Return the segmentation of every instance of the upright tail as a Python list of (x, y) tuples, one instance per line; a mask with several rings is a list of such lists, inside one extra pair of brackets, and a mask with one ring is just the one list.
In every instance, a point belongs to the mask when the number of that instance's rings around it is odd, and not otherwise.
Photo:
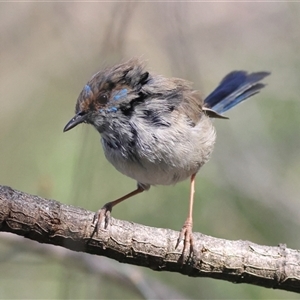
[(224, 77), (218, 86), (212, 93), (208, 95), (204, 101), (204, 105), (208, 110), (208, 114), (212, 117), (222, 117), (220, 114), (230, 109), (239, 103), (256, 94), (266, 85), (258, 82), (270, 74), (269, 72), (263, 72), (251, 73), (249, 74), (245, 71), (233, 71)]

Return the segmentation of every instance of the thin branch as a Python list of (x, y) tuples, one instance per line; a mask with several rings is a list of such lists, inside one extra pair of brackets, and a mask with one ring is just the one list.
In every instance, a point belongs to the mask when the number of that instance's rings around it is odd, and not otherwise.
[(300, 292), (300, 252), (281, 245), (274, 247), (261, 246), (247, 241), (230, 241), (211, 237), (198, 233), (194, 233), (196, 254), (191, 257), (185, 256), (183, 263), (181, 259), (182, 243), (176, 250), (175, 247), (179, 232), (167, 229), (149, 227), (112, 218), (111, 222), (107, 230), (100, 229), (97, 234), (92, 224), (94, 213), (77, 207), (62, 204), (54, 200), (50, 200), (24, 193), (5, 186), (0, 186), (0, 231), (11, 232), (39, 242), (57, 245), (76, 251), (105, 256), (124, 263), (147, 267), (157, 271), (169, 271), (195, 277), (208, 277), (226, 280), (236, 283), (247, 283), (271, 288), (275, 288), (289, 291)]

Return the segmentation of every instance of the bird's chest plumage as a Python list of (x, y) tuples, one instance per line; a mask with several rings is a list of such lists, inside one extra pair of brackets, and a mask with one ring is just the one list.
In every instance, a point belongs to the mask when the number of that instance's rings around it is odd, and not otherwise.
[(195, 127), (190, 125), (184, 117), (177, 116), (172, 118), (168, 117), (166, 122), (163, 118), (156, 125), (144, 118), (141, 118), (138, 114), (128, 120), (121, 125), (111, 123), (108, 130), (101, 134), (102, 138), (102, 143), (106, 157), (115, 167), (120, 172), (136, 180), (143, 185), (170, 185), (186, 179), (198, 171), (203, 164), (208, 161), (215, 141), (215, 131), (209, 118), (204, 115)]

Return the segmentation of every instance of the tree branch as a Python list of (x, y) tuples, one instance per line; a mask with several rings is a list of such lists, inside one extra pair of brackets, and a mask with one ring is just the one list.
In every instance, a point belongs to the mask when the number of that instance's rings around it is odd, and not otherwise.
[(200, 233), (194, 233), (196, 254), (191, 257), (185, 257), (182, 264), (181, 259), (182, 245), (174, 249), (179, 233), (172, 230), (145, 226), (112, 218), (107, 230), (100, 229), (97, 234), (92, 223), (94, 213), (77, 207), (62, 204), (54, 200), (50, 200), (24, 193), (5, 186), (0, 186), (0, 231), (11, 232), (39, 242), (57, 245), (76, 251), (100, 255), (112, 258), (120, 262), (147, 267), (157, 271), (169, 271), (195, 277), (208, 277), (226, 280), (236, 283), (248, 283), (271, 288), (275, 288), (289, 291), (300, 292), (300, 252), (281, 245), (274, 247), (261, 246), (247, 241), (228, 241), (207, 236)]

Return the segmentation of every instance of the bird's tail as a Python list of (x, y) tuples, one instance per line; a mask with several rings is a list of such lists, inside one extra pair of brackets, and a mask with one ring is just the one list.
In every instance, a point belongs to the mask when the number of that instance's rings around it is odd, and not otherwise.
[[(270, 74), (269, 72), (248, 73), (244, 71), (233, 71), (223, 78), (223, 79), (218, 86), (212, 93), (208, 95), (204, 101), (204, 106), (208, 109), (208, 114), (212, 117), (223, 117), (219, 115), (230, 109), (239, 103), (256, 94), (266, 85), (258, 82)], [(215, 116), (213, 112), (216, 112)]]

